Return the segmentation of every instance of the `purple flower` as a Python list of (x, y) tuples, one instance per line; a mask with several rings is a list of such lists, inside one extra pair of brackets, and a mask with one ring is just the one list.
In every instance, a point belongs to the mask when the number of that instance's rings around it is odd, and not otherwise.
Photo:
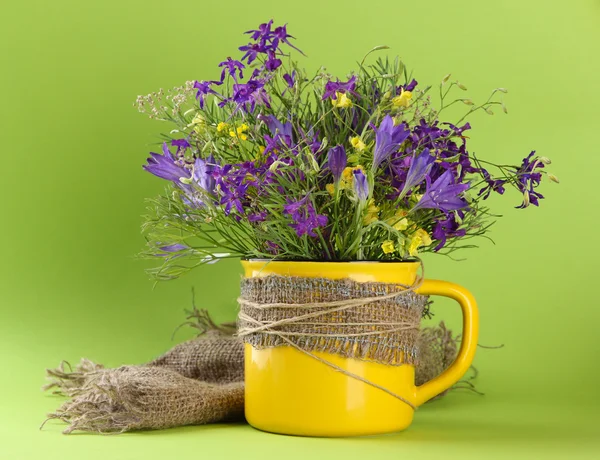
[(296, 76), (296, 72), (295, 70), (290, 74), (287, 73), (283, 75), (283, 78), (287, 84), (289, 88), (293, 88), (295, 81)]
[(428, 176), (426, 176), (427, 187), (426, 191), (421, 199), (413, 209), (413, 211), (419, 209), (438, 209), (445, 212), (461, 209), (468, 205), (466, 201), (462, 198), (459, 195), (469, 188), (469, 184), (454, 184), (453, 174), (451, 170), (447, 170), (444, 174), (442, 174), (432, 185)]
[(211, 87), (212, 84), (220, 84), (220, 82), (208, 81), (196, 81), (193, 87), (197, 89), (196, 98), (199, 102), (200, 108), (204, 108), (205, 101), (205, 97), (209, 94), (213, 94), (218, 95)]
[(404, 122), (394, 127), (393, 118), (387, 114), (376, 131), (376, 140), (374, 152), (373, 166), (373, 170), (377, 169), (381, 163), (389, 157), (408, 137), (410, 133)]
[(177, 164), (175, 158), (169, 149), (167, 144), (163, 142), (162, 149), (164, 154), (160, 154), (151, 152), (147, 164), (143, 166), (143, 169), (158, 177), (178, 183), (180, 178), (189, 178), (191, 174), (189, 170)]
[[(433, 250), (438, 251), (444, 247), (448, 238), (461, 237), (466, 235), (466, 229), (459, 229), (459, 225), (455, 218), (454, 213), (450, 213), (444, 220), (436, 220), (433, 227), (432, 237), (439, 242)], [(461, 211), (457, 211), (463, 218), (465, 214)]]
[(251, 34), (252, 40), (257, 41), (260, 39), (260, 41), (264, 41), (268, 40), (271, 36), (272, 32), (271, 33), (271, 29), (273, 22), (272, 18), (269, 22), (265, 23), (259, 25), (258, 29), (246, 31), (245, 34)]
[(215, 189), (216, 183), (213, 173), (215, 166), (215, 161), (212, 155), (205, 160), (198, 158), (195, 160), (193, 173), (193, 177), (194, 181), (198, 184), (198, 186), (207, 191), (213, 193)]
[(253, 111), (256, 104), (262, 104), (269, 107), (269, 100), (264, 88), (264, 81), (255, 79), (251, 79), (245, 84), (238, 83), (233, 85), (233, 95), (232, 100), (240, 107), (247, 109), (248, 102), (250, 104), (250, 111)]
[(501, 195), (505, 192), (504, 184), (506, 183), (506, 180), (500, 179), (493, 179), (489, 173), (486, 169), (482, 168), (480, 173), (483, 175), (486, 185), (478, 192), (478, 196), (482, 196), (482, 199), (486, 200), (490, 195), (492, 191), (494, 191)]
[(176, 155), (178, 155), (182, 150), (184, 151), (192, 146), (189, 143), (186, 139), (173, 139), (171, 142), (171, 146), (176, 146), (177, 150)]
[(344, 148), (341, 144), (336, 146), (331, 148), (328, 153), (328, 166), (332, 173), (334, 178), (334, 183), (338, 183), (347, 164), (347, 156)]
[(350, 93), (358, 97), (358, 94), (354, 91), (356, 86), (356, 76), (352, 76), (347, 82), (342, 82), (338, 80), (336, 82), (330, 81), (326, 83), (325, 87), (325, 91), (322, 97), (322, 101), (328, 98), (337, 99), (337, 93)]
[(264, 54), (267, 50), (264, 44), (255, 43), (251, 43), (244, 46), (239, 47), (239, 51), (244, 51), (245, 53), (241, 59), (242, 61), (247, 60), (248, 65), (252, 63), (257, 58), (259, 54)]
[(298, 236), (301, 237), (306, 234), (311, 237), (316, 237), (319, 235), (314, 231), (321, 227), (325, 227), (328, 221), (327, 216), (317, 214), (308, 194), (303, 198), (296, 202), (289, 201), (288, 204), (284, 206), (284, 214), (290, 215), (293, 221), (290, 225), (290, 227), (294, 228)]
[(223, 82), (225, 77), (227, 71), (231, 77), (232, 76), (235, 82), (238, 82), (238, 77), (243, 79), (243, 75), (242, 71), (245, 67), (240, 61), (234, 60), (230, 57), (227, 57), (227, 60), (219, 63), (219, 67), (223, 67), (221, 74), (220, 81)]
[(258, 212), (251, 214), (248, 215), (248, 220), (251, 222), (261, 222), (265, 221), (267, 216), (267, 212), (265, 211), (260, 211), (262, 212)]
[(409, 190), (418, 185), (425, 179), (435, 160), (435, 156), (431, 156), (429, 148), (425, 148), (419, 156), (413, 158), (409, 169), (406, 178), (403, 188), (400, 195), (404, 196)]
[(273, 33), (273, 45), (276, 49), (279, 45), (280, 40), (281, 41), (302, 54), (305, 54), (290, 42), (287, 38), (295, 38), (287, 33), (287, 24), (282, 26), (276, 27)]
[(416, 86), (417, 86), (418, 82), (414, 79), (412, 79), (412, 81), (403, 87), (401, 88), (405, 91), (413, 91)]
[(238, 213), (242, 215), (245, 213), (244, 208), (241, 200), (245, 198), (246, 192), (249, 186), (248, 184), (241, 184), (233, 189), (227, 189), (221, 199), (220, 204), (225, 205), (224, 211), (225, 215), (229, 215), (234, 207)]
[(258, 58), (258, 54), (270, 54), (265, 64), (266, 70), (273, 71), (281, 65), (281, 61), (275, 55), (282, 54), (279, 49), (280, 43), (284, 43), (303, 54), (301, 50), (294, 46), (289, 40), (292, 36), (288, 34), (286, 25), (280, 26), (272, 30), (273, 20), (271, 20), (267, 23), (263, 23), (255, 30), (245, 32), (251, 35), (252, 40), (255, 42), (238, 48), (245, 53), (241, 60), (247, 60), (248, 65)]
[(524, 198), (522, 205), (515, 207), (521, 209), (526, 208), (529, 204), (533, 204), (535, 206), (539, 206), (539, 199), (543, 199), (545, 197), (534, 189), (540, 184), (542, 176), (541, 172), (535, 170), (544, 168), (544, 164), (535, 157), (535, 151), (532, 151), (527, 157), (523, 159), (521, 167), (515, 171), (517, 178), (516, 187), (528, 198)]
[(271, 132), (274, 137), (275, 142), (279, 139), (283, 140), (285, 145), (291, 147), (293, 142), (293, 128), (290, 122), (281, 123), (275, 116), (271, 115), (266, 115), (260, 114), (257, 118), (265, 123)]
[[(154, 255), (161, 257), (173, 257), (173, 254), (190, 248), (187, 246), (180, 244), (170, 244), (172, 245), (168, 245), (159, 247), (159, 250), (163, 252)], [(176, 253), (174, 257), (178, 257)]]
[(354, 190), (357, 196), (360, 201), (366, 201), (369, 196), (369, 187), (368, 183), (367, 178), (361, 169), (356, 169), (353, 171), (354, 179)]
[(272, 51), (268, 51), (267, 53), (268, 57), (267, 61), (265, 63), (265, 69), (271, 72), (275, 71), (278, 68), (282, 65), (282, 61), (278, 58), (276, 56), (274, 52)]

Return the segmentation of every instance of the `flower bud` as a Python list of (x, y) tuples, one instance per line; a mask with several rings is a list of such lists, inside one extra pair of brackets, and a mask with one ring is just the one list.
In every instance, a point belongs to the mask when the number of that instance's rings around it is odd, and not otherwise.
[(452, 74), (447, 74), (442, 80), (441, 82), (443, 86), (446, 82), (447, 82), (451, 75)]
[(560, 183), (559, 179), (554, 174), (550, 173), (548, 173), (548, 177), (550, 181), (557, 183)]
[(551, 164), (551, 160), (548, 158), (544, 156), (542, 156), (538, 158), (542, 163), (546, 165), (550, 165)]
[(528, 191), (525, 191), (523, 194), (523, 205), (524, 207), (528, 207), (530, 204), (530, 196)]
[(492, 108), (486, 107), (484, 109), (486, 113), (490, 115), (494, 115), (494, 112), (490, 109)]
[(457, 87), (464, 91), (468, 90), (467, 89), (467, 87), (461, 83), (457, 81), (456, 84)]
[(496, 91), (499, 91), (503, 93), (507, 93), (508, 92), (506, 88), (496, 88)]
[(470, 99), (461, 99), (462, 102), (467, 105), (474, 105), (474, 102)]
[(277, 161), (273, 162), (269, 168), (269, 171), (274, 172), (275, 172), (280, 165), (285, 165), (285, 163), (279, 160), (275, 160)]

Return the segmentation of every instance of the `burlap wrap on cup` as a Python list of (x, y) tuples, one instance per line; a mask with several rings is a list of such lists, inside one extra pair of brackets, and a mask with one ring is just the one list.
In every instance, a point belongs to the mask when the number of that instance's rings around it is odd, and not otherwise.
[(428, 298), (413, 292), (414, 288), (397, 284), (370, 282), (358, 282), (348, 279), (335, 280), (324, 278), (291, 277), (271, 275), (266, 277), (244, 278), (241, 283), (240, 312), (238, 319), (238, 336), (257, 349), (289, 345), (307, 352), (322, 351), (352, 358), (369, 360), (388, 365), (415, 364), (418, 357), (418, 346), (419, 326)]

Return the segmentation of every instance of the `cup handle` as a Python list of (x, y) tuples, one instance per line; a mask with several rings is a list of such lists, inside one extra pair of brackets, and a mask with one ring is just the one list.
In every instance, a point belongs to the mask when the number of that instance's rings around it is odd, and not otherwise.
[(424, 280), (423, 284), (415, 291), (420, 295), (437, 295), (451, 298), (457, 301), (462, 309), (463, 321), (462, 342), (457, 356), (454, 362), (445, 370), (440, 375), (420, 386), (416, 387), (416, 405), (419, 406), (446, 390), (459, 381), (471, 366), (477, 346), (479, 327), (478, 311), (477, 304), (472, 294), (466, 289), (456, 284), (438, 280)]

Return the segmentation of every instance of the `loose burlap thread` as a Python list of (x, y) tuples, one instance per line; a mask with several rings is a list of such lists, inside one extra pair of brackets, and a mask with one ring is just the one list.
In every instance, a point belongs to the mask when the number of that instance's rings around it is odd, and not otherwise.
[[(243, 421), (244, 399), (244, 354), (242, 341), (231, 336), (233, 329), (230, 324), (216, 326), (205, 311), (194, 309), (188, 318), (188, 324), (200, 330), (200, 336), (176, 346), (160, 357), (142, 366), (124, 366), (109, 370), (84, 358), (73, 370), (65, 361), (58, 368), (46, 370), (50, 382), (43, 388), (69, 398), (54, 412), (48, 415), (48, 420), (57, 419), (68, 424), (63, 433), (67, 434), (77, 430), (101, 433), (116, 433), (135, 430), (168, 428), (178, 426), (230, 421)], [(441, 322), (439, 327), (423, 329), (418, 338), (421, 359), (416, 365), (416, 383), (420, 385), (438, 375), (456, 356), (456, 340)]]

